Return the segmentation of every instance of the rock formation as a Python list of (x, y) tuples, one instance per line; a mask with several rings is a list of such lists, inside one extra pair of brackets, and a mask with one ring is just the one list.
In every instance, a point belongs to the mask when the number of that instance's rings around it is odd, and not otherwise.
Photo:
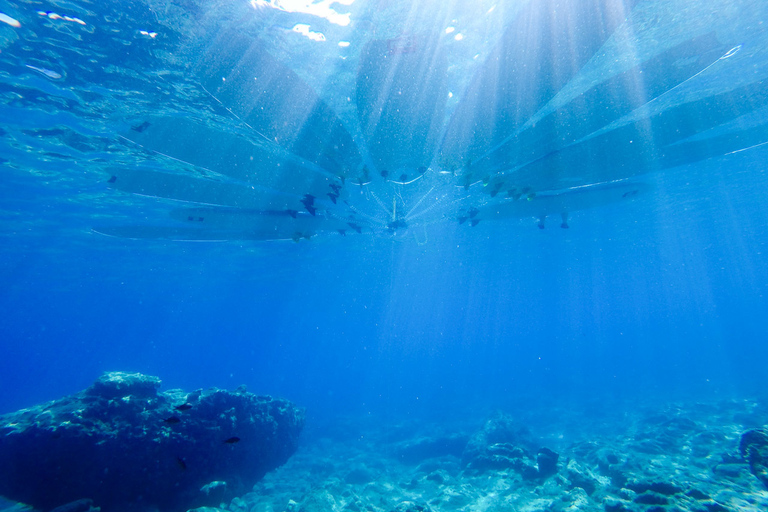
[(764, 429), (755, 429), (744, 433), (741, 438), (740, 445), (740, 451), (742, 456), (749, 464), (751, 472), (768, 488), (768, 430)]
[(171, 512), (220, 503), (222, 499), (247, 492), (265, 473), (285, 463), (295, 450), (304, 421), (304, 411), (285, 400), (251, 394), (241, 388), (234, 392), (216, 389), (186, 393), (178, 389), (159, 393), (160, 379), (150, 376), (116, 372), (104, 374), (87, 391), (0, 417), (0, 495), (46, 511), (85, 498), (106, 512), (155, 509)]

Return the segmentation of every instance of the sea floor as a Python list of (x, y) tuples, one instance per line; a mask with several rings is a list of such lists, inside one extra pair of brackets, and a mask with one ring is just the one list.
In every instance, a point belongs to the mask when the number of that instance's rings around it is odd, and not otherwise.
[(225, 505), (231, 512), (334, 511), (414, 512), (419, 511), (542, 511), (673, 512), (768, 511), (768, 489), (753, 475), (738, 450), (742, 432), (768, 424), (768, 409), (758, 401), (727, 400), (708, 403), (695, 402), (623, 408), (597, 402), (579, 410), (564, 408), (506, 416), (520, 425), (529, 446), (541, 445), (559, 453), (557, 473), (546, 478), (527, 479), (513, 468), (478, 469), (468, 466), (462, 443), (477, 438), (498, 413), (489, 420), (428, 423), (407, 421), (388, 424), (380, 419), (349, 419), (307, 431), (303, 445), (287, 464), (268, 475), (254, 487), (254, 491)]
[[(755, 512), (768, 510), (768, 490), (754, 474), (738, 449), (742, 433), (768, 425), (768, 406), (761, 400), (727, 400), (660, 403), (611, 403), (599, 400), (577, 406), (525, 408), (459, 415), (454, 411), (452, 418), (395, 420), (369, 415), (338, 417), (323, 421), (309, 415), (301, 446), (288, 463), (265, 476), (249, 493), (220, 504), (219, 509), (234, 512), (348, 512), (505, 511), (526, 512), (595, 511), (618, 512)], [(542, 447), (558, 453), (556, 473), (539, 474), (543, 461), (535, 457)], [(0, 500), (1, 512), (22, 511), (24, 507)], [(216, 508), (205, 507), (197, 512), (217, 512)]]

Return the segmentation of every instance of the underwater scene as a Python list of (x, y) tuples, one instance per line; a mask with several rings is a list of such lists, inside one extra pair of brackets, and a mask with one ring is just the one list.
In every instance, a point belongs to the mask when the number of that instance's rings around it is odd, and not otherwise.
[(113, 512), (759, 512), (768, 505), (768, 1), (742, 0), (0, 0), (0, 512)]

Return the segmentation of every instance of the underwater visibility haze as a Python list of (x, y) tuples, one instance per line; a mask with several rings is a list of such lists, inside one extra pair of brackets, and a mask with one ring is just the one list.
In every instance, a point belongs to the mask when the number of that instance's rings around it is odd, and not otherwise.
[[(721, 437), (736, 453), (735, 431), (765, 425), (768, 289), (768, 3), (756, 0), (0, 0), (0, 414), (87, 389), (104, 371), (134, 372), (161, 377), (164, 389), (238, 388), (288, 399), (306, 410), (305, 450), (291, 464), (290, 482), (323, 450), (311, 441), (332, 430), (338, 438), (372, 427), (385, 445), (387, 427), (417, 420), (411, 434), (428, 425), (480, 425), (496, 410), (529, 420), (529, 429), (559, 451), (576, 436), (618, 427), (639, 407), (726, 401), (758, 415)], [(429, 501), (432, 510), (538, 510), (468, 493), (465, 501)], [(727, 511), (765, 505), (764, 489), (742, 503), (709, 496)], [(340, 498), (313, 508), (291, 487), (299, 510), (346, 510)], [(629, 505), (599, 510), (645, 510), (655, 503), (621, 495)], [(369, 496), (349, 510), (389, 510)], [(539, 452), (537, 479), (548, 477), (546, 452)], [(711, 426), (725, 409), (713, 406), (711, 416), (692, 419)], [(226, 449), (240, 449), (242, 435), (232, 432)], [(372, 480), (359, 474), (346, 480), (352, 487)], [(176, 463), (186, 471), (192, 458), (178, 456)], [(746, 468), (740, 477), (761, 484)]]

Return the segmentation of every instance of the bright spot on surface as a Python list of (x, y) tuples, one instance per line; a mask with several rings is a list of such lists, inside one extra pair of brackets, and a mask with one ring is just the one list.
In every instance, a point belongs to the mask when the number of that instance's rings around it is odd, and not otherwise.
[(448, 98), (452, 98), (453, 97), (453, 93), (449, 91), (448, 94)]
[(63, 20), (77, 23), (84, 26), (86, 25), (86, 22), (78, 18), (74, 17), (67, 16), (63, 16), (51, 11), (37, 11), (38, 15), (45, 16), (53, 20)]
[(445, 31), (446, 34), (449, 34), (455, 31), (455, 28), (450, 26), (446, 28)]
[(325, 35), (319, 32), (314, 32), (310, 31), (310, 26), (306, 24), (296, 24), (292, 30), (305, 36), (314, 41), (326, 41)]
[(350, 42), (346, 41), (340, 41), (338, 44), (339, 47), (345, 48), (350, 46)]
[(495, 10), (496, 6), (497, 5), (493, 5), (487, 12), (487, 14), (489, 14), (493, 12)]
[(350, 21), (350, 13), (340, 13), (331, 8), (331, 4), (338, 4), (348, 6), (352, 4), (356, 0), (254, 0), (249, 1), (254, 9), (267, 8), (274, 8), (285, 12), (310, 14), (325, 19), (334, 24), (345, 26), (349, 25)]
[(150, 32), (143, 30), (141, 30), (140, 33), (142, 35), (148, 36), (154, 39), (158, 34), (155, 32)]
[(453, 38), (457, 41), (459, 41), (463, 40), (464, 36), (463, 34), (459, 33)]
[(0, 21), (1, 21), (13, 27), (18, 28), (21, 26), (20, 22), (17, 20), (1, 12), (0, 13)]

